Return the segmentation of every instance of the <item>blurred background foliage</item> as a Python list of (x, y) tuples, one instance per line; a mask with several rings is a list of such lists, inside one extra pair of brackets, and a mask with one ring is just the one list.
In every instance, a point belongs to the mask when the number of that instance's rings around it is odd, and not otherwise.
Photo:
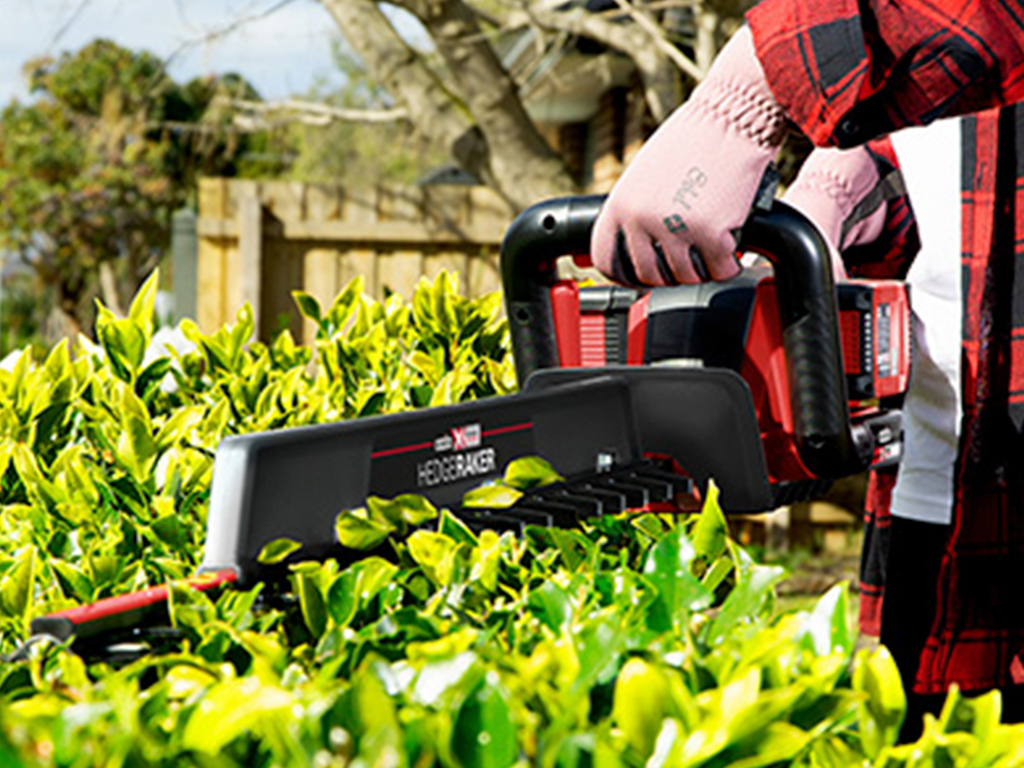
[[(25, 67), (33, 97), (29, 103), (11, 102), (0, 113), (0, 247), (17, 262), (6, 270), (20, 272), (21, 278), (9, 286), (6, 350), (40, 334), (51, 339), (81, 331), (92, 332), (94, 299), (101, 295), (109, 306), (120, 309), (167, 252), (171, 213), (194, 196), (195, 180), (200, 173), (235, 176), (280, 173), (282, 163), (250, 160), (273, 142), (269, 134), (242, 135), (230, 130), (229, 117), (210, 108), (225, 91), (253, 96), (253, 90), (241, 77), (230, 75), (176, 83), (165, 73), (163, 62), (147, 52), (134, 52), (100, 39), (75, 52), (29, 62)], [(17, 296), (22, 291), (30, 291), (36, 299), (30, 306)]]

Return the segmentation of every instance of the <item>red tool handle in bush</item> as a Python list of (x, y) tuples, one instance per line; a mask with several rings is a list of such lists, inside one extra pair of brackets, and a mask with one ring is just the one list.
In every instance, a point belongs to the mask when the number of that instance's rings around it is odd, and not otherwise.
[[(85, 644), (94, 643), (102, 645), (109, 638), (126, 629), (137, 628), (141, 630), (153, 625), (167, 625), (169, 621), (168, 609), (170, 586), (162, 585), (137, 592), (106, 598), (95, 603), (79, 606), (31, 620), (32, 635), (46, 635), (65, 641), (73, 637)], [(227, 569), (222, 571), (204, 574), (184, 582), (187, 586), (205, 592), (235, 582), (238, 576), (233, 570)]]
[[(767, 211), (755, 208), (742, 230), (738, 250), (760, 253), (773, 262), (797, 442), (802, 462), (819, 477), (830, 478), (854, 474), (868, 466), (851, 429), (836, 300), (829, 251), (819, 232), (802, 214), (776, 200)], [(605, 197), (596, 195), (552, 199), (533, 206), (518, 216), (506, 233), (501, 250), (502, 278), (518, 378), (522, 386), (533, 371), (560, 366), (550, 291), (557, 281), (556, 261), (561, 255), (589, 256), (592, 227)]]

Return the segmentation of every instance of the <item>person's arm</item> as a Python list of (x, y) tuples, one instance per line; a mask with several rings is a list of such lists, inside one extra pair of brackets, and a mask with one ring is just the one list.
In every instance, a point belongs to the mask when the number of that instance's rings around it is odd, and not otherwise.
[(771, 92), (790, 120), (817, 145), (851, 147), (903, 127), (928, 123), (940, 117), (971, 113), (1024, 99), (1024, 8), (1017, 2), (929, 0), (763, 0), (746, 14)]
[(1024, 14), (1014, 3), (892, 0), (764, 0), (748, 13), (748, 24), (729, 42), (692, 96), (652, 136), (615, 185), (595, 225), (591, 251), (596, 267), (619, 282), (655, 285), (727, 278), (736, 273), (735, 234), (747, 218), (763, 172), (781, 141), (781, 127), (787, 119), (819, 145), (856, 146), (895, 128), (926, 123), (942, 116), (965, 113), (1024, 98)]
[(755, 53), (750, 30), (743, 26), (719, 53), (705, 79), (644, 145), (615, 184), (595, 223), (590, 251), (595, 266), (605, 274), (624, 284), (667, 285), (729, 279), (740, 269), (735, 256), (736, 234), (747, 218), (760, 181), (784, 136), (786, 118), (770, 91)]
[(852, 149), (816, 148), (808, 157), (782, 199), (808, 217), (818, 228), (833, 251), (833, 263), (837, 280), (847, 271), (857, 276), (894, 278), (905, 276), (919, 248), (916, 227), (894, 149), (887, 136)]
[(845, 269), (852, 277), (882, 279), (905, 279), (922, 246), (917, 222), (894, 147), (887, 136), (869, 142), (865, 147), (879, 172), (879, 185), (871, 194), (885, 198), (885, 218), (880, 232), (872, 239), (866, 239), (864, 228), (855, 232), (852, 220), (845, 225), (848, 234), (857, 236), (843, 240), (842, 251)]

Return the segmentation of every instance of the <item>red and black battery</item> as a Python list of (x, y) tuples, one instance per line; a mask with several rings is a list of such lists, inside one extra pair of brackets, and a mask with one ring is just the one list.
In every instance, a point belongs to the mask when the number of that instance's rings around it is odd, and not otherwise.
[[(580, 287), (574, 280), (559, 280), (551, 289), (551, 305), (561, 367), (595, 368), (613, 365), (672, 365), (699, 368), (724, 368), (739, 372), (750, 388), (758, 418), (771, 482), (814, 478), (800, 459), (795, 437), (790, 382), (775, 282), (770, 268), (752, 268), (733, 281), (643, 290), (610, 285)], [(885, 280), (849, 280), (835, 285), (847, 398), (852, 422), (865, 422), (898, 403), (909, 383), (911, 344), (909, 296), (904, 282)], [(887, 436), (882, 424), (871, 466), (881, 466), (899, 459), (898, 435)]]

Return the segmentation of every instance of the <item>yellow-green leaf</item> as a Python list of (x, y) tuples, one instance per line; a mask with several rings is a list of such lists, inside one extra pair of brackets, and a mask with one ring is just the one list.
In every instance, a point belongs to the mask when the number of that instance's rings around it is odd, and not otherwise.
[(21, 618), (26, 616), (31, 601), (35, 577), (35, 549), (30, 547), (20, 554), (13, 569), (0, 582), (0, 607), (5, 615), (12, 617)]
[(153, 332), (155, 303), (159, 281), (159, 271), (155, 269), (139, 289), (131, 304), (127, 318), (137, 326), (142, 334), (146, 344), (148, 344)]
[(523, 495), (522, 491), (504, 485), (494, 484), (471, 489), (463, 495), (463, 506), (475, 508), (503, 508), (510, 507), (518, 501)]
[(514, 488), (525, 490), (562, 481), (563, 479), (546, 459), (536, 456), (529, 456), (515, 459), (508, 464), (504, 476), (504, 482)]
[(887, 647), (881, 646), (872, 653), (865, 649), (858, 652), (855, 658), (852, 679), (852, 688), (865, 694), (858, 708), (859, 736), (866, 755), (873, 758), (884, 748), (894, 744), (901, 728), (906, 710), (906, 699), (898, 669)]
[(251, 675), (217, 684), (204, 696), (186, 724), (182, 739), (185, 748), (217, 756), (229, 743), (246, 734), (255, 739), (270, 729), (284, 728), (293, 715), (294, 698), (288, 691), (275, 685), (263, 682), (257, 676)]
[(303, 546), (300, 542), (287, 538), (280, 538), (272, 541), (262, 547), (257, 557), (257, 562), (268, 565), (279, 563)]
[(644, 761), (651, 754), (663, 720), (669, 712), (670, 700), (670, 688), (664, 672), (638, 657), (628, 659), (620, 672), (615, 684), (612, 709), (612, 718), (622, 730), (629, 744)]
[(701, 511), (691, 532), (691, 539), (697, 556), (713, 561), (725, 552), (728, 529), (728, 525), (719, 503), (719, 490), (713, 481), (709, 481), (707, 495)]
[(458, 545), (449, 537), (441, 534), (425, 531), (417, 531), (408, 539), (407, 544), (411, 556), (421, 567), (429, 579), (439, 586), (447, 586), (453, 582), (456, 550)]
[(344, 546), (361, 550), (369, 550), (383, 543), (394, 529), (384, 521), (368, 519), (365, 508), (359, 510), (347, 510), (340, 513), (336, 522), (336, 534), (339, 542)]

